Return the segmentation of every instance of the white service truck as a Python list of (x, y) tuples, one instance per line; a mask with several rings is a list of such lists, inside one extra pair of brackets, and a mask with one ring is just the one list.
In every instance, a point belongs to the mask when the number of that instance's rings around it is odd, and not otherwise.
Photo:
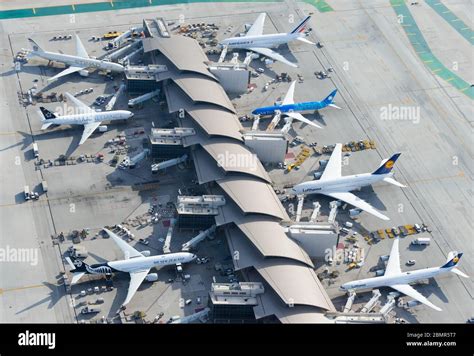
[(415, 245), (430, 245), (430, 238), (426, 237), (425, 238), (421, 237), (416, 239), (410, 244)]

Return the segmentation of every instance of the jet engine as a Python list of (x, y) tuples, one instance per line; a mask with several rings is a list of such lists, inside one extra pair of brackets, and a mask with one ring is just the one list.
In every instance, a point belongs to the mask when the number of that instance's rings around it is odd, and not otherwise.
[(145, 250), (140, 252), (143, 256), (148, 257), (149, 257), (151, 253), (150, 254), (150, 250)]
[(100, 125), (98, 128), (99, 132), (106, 132), (108, 130), (108, 126), (106, 125)]
[(149, 274), (145, 277), (146, 281), (151, 282), (157, 281), (158, 279), (158, 274), (156, 273), (151, 273)]

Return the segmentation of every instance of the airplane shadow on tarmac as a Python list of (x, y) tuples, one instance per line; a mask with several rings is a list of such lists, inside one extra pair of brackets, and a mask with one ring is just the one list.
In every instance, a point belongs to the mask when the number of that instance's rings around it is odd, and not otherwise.
[(16, 312), (17, 315), (25, 312), (49, 301), (48, 309), (52, 309), (56, 304), (64, 295), (64, 286), (62, 285), (53, 284), (48, 282), (43, 282), (43, 285), (49, 288), (50, 290), (50, 295), (27, 307), (23, 309)]

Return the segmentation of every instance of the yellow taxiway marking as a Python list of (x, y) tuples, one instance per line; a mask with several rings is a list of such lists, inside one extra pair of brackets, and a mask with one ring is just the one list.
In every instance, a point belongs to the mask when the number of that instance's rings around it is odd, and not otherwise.
[[(102, 196), (111, 195), (117, 192), (125, 192), (133, 190), (132, 188), (114, 188), (106, 191), (88, 193), (76, 195), (51, 198), (41, 198), (37, 201), (35, 205), (39, 202), (39, 203), (46, 202), (53, 202), (63, 200), (71, 200), (90, 197), (95, 196)], [(15, 206), (29, 206), (26, 201), (23, 203), (14, 203), (0, 204), (0, 208), (10, 207)]]
[(409, 184), (413, 183), (418, 184), (416, 183), (421, 183), (434, 181), (441, 180), (450, 179), (461, 178), (465, 177), (465, 173), (462, 171), (461, 170), (458, 174), (450, 176), (433, 177), (416, 180), (413, 180), (408, 182)]
[(18, 135), (20, 134), (17, 132), (0, 132), (0, 135), (4, 136), (9, 135), (13, 135), (11, 136)]
[(35, 285), (27, 286), (12, 288), (4, 289), (0, 288), (0, 295), (1, 295), (6, 292), (10, 292), (15, 291), (29, 289), (42, 287), (46, 287), (46, 286), (42, 284), (40, 285)]

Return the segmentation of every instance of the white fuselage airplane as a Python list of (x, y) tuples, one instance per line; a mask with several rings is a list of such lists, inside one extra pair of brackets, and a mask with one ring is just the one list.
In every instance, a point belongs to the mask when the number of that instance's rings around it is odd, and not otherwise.
[(70, 66), (58, 74), (48, 79), (48, 81), (52, 81), (69, 74), (78, 72), (82, 75), (89, 75), (84, 71), (88, 68), (94, 68), (106, 71), (119, 72), (123, 72), (124, 68), (122, 65), (107, 61), (90, 58), (85, 48), (77, 35), (75, 35), (76, 45), (76, 56), (59, 53), (45, 51), (34, 41), (30, 37), (29, 40), (32, 46), (33, 51), (29, 52), (29, 56), (37, 56), (52, 61), (60, 62)]
[(297, 195), (304, 194), (323, 194), (345, 202), (354, 206), (384, 220), (391, 220), (366, 202), (353, 194), (350, 191), (382, 181), (401, 187), (406, 187), (394, 179), (391, 171), (395, 162), (401, 154), (396, 152), (389, 160), (384, 160), (379, 168), (372, 173), (357, 174), (343, 177), (341, 173), (342, 164), (342, 145), (337, 143), (320, 179), (306, 182), (296, 185), (291, 189), (292, 193)]
[(433, 304), (426, 298), (408, 284), (413, 283), (417, 281), (432, 278), (442, 273), (452, 272), (465, 278), (469, 278), (468, 276), (455, 267), (463, 254), (453, 251), (449, 253), (447, 261), (443, 266), (421, 269), (412, 271), (402, 272), (400, 267), (399, 240), (397, 237), (393, 244), (392, 248), (384, 276), (370, 278), (349, 282), (342, 285), (340, 289), (346, 291), (364, 289), (371, 289), (379, 287), (390, 287), (428, 306), (438, 311), (442, 310)]
[[(41, 120), (43, 124), (41, 128), (43, 130), (52, 125), (60, 125), (64, 124), (71, 125), (84, 125), (84, 130), (79, 145), (83, 144), (96, 129), (100, 127), (103, 121), (126, 120), (134, 116), (132, 112), (125, 110), (116, 110), (100, 112), (96, 112), (80, 101), (69, 93), (65, 93), (68, 99), (76, 105), (78, 113), (77, 114), (60, 116), (40, 106), (40, 110)], [(106, 130), (108, 126), (102, 125), (102, 127)]]
[(304, 117), (300, 112), (307, 111), (314, 111), (323, 109), (329, 106), (341, 109), (333, 103), (334, 98), (337, 92), (337, 89), (331, 92), (326, 98), (321, 101), (303, 102), (295, 103), (294, 96), (296, 81), (293, 81), (290, 86), (281, 104), (262, 107), (253, 110), (251, 114), (258, 115), (274, 115), (274, 114), (286, 116), (291, 120), (296, 120), (318, 128), (322, 128), (319, 125)]
[(279, 61), (294, 67), (298, 67), (298, 65), (289, 61), (281, 55), (269, 49), (296, 40), (314, 45), (314, 43), (306, 39), (305, 28), (311, 16), (307, 16), (297, 27), (288, 33), (268, 34), (264, 36), (263, 32), (264, 23), (266, 15), (265, 13), (261, 13), (257, 19), (247, 32), (245, 36), (241, 37), (234, 37), (228, 38), (220, 42), (221, 45), (231, 49), (246, 49), (261, 54), (274, 60)]
[(110, 275), (117, 272), (125, 272), (130, 274), (130, 283), (125, 301), (122, 305), (124, 306), (129, 303), (141, 284), (145, 279), (150, 282), (156, 281), (158, 277), (156, 273), (149, 274), (151, 268), (190, 262), (196, 258), (196, 255), (186, 252), (182, 252), (153, 256), (148, 256), (149, 252), (145, 253), (139, 252), (111, 231), (104, 229), (109, 236), (110, 236), (123, 252), (124, 256), (124, 260), (113, 261), (90, 265), (86, 264), (82, 260), (72, 257), (65, 258), (72, 269), (73, 277), (70, 284), (76, 284), (81, 277), (87, 274), (97, 275), (100, 274)]

